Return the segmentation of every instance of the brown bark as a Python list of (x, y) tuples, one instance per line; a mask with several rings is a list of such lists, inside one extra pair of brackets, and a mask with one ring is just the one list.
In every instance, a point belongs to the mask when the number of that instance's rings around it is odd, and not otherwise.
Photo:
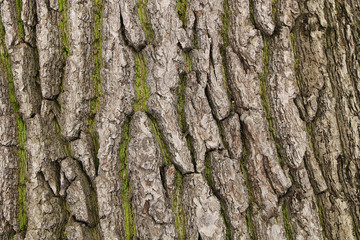
[(359, 107), (360, 97), (360, 2), (356, 0), (189, 0), (0, 0), (0, 239), (270, 239), (360, 239), (360, 165)]

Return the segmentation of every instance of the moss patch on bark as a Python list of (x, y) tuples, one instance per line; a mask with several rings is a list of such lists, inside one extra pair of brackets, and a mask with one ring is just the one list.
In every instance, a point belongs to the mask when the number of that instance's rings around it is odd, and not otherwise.
[(68, 11), (69, 7), (68, 4), (68, 0), (58, 0), (59, 8), (60, 14), (61, 12), (62, 18), (60, 24), (60, 28), (62, 35), (63, 53), (64, 58), (66, 58), (69, 54), (69, 30), (68, 15)]
[(18, 22), (18, 27), (19, 35), (21, 40), (24, 40), (25, 34), (24, 28), (24, 24), (21, 17), (22, 7), (22, 0), (16, 0), (16, 7)]
[(146, 6), (148, 0), (138, 0), (138, 2), (137, 7), (140, 20), (141, 23), (145, 32), (146, 40), (147, 40), (147, 44), (151, 44), (153, 42), (155, 35), (154, 37), (154, 32), (152, 28), (150, 20), (147, 13)]
[(128, 174), (128, 168), (127, 161), (128, 153), (127, 151), (130, 140), (130, 127), (131, 117), (128, 117), (123, 127), (123, 139), (120, 148), (120, 166), (121, 164), (120, 177), (122, 178), (123, 184), (122, 194), (121, 195), (123, 200), (123, 204), (125, 221), (125, 238), (128, 240), (132, 239), (136, 239), (136, 230), (135, 217), (133, 211), (133, 207), (131, 201), (131, 187), (130, 180)]
[(11, 105), (12, 103), (14, 113), (16, 117), (18, 140), (17, 152), (18, 162), (19, 175), (18, 190), (18, 212), (19, 230), (25, 232), (27, 228), (27, 221), (28, 223), (26, 207), (27, 203), (26, 186), (27, 160), (25, 151), (26, 137), (26, 128), (25, 123), (20, 112), (19, 113), (20, 106), (16, 98), (15, 89), (13, 78), (12, 67), (12, 63), (6, 47), (5, 40), (5, 30), (0, 17), (0, 65), (8, 80), (9, 94), (9, 98)]
[(136, 74), (135, 85), (137, 96), (137, 98), (133, 106), (134, 111), (142, 111), (147, 112), (147, 107), (146, 102), (149, 97), (149, 91), (146, 83), (147, 73), (146, 59), (144, 55), (141, 53), (136, 53), (135, 58), (135, 66)]

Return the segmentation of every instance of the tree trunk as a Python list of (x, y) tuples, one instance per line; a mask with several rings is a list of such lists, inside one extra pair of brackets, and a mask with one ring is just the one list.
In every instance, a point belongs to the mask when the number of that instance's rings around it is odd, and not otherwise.
[(360, 0), (92, 0), (0, 0), (1, 23), (0, 34), (0, 239), (215, 239), (300, 239), (360, 239)]

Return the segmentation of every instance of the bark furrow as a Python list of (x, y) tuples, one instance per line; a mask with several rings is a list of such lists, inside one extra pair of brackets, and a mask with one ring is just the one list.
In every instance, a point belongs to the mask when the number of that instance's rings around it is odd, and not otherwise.
[(360, 4), (358, 0), (110, 0), (0, 0), (0, 239), (195, 239), (360, 239), (360, 199), (359, 194), (360, 124), (359, 113), (360, 91)]

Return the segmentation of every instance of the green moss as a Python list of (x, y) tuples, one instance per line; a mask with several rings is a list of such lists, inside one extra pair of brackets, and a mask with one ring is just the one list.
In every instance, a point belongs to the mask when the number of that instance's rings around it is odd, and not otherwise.
[(324, 239), (328, 239), (326, 237), (324, 225), (324, 218), (321, 206), (319, 200), (319, 196), (315, 194), (316, 205), (317, 207), (318, 213), (320, 224), (322, 227), (322, 234)]
[[(188, 127), (186, 121), (185, 111), (184, 106), (185, 108), (185, 99), (184, 95), (186, 86), (187, 79), (187, 75), (191, 70), (192, 72), (192, 61), (190, 55), (187, 53), (184, 54), (185, 66), (185, 73), (180, 74), (180, 84), (178, 88), (177, 93), (178, 98), (177, 105), (178, 119), (180, 127), (183, 133), (187, 133)], [(195, 167), (196, 167), (196, 163), (195, 161), (193, 143), (192, 145), (193, 140), (191, 136), (192, 135), (186, 134), (185, 138), (186, 136), (187, 145), (191, 155), (192, 161)]]
[(136, 65), (135, 64), (136, 75), (135, 86), (137, 94), (137, 98), (133, 106), (134, 111), (145, 111), (146, 113), (147, 109), (146, 102), (149, 97), (149, 91), (146, 82), (147, 72), (146, 61), (145, 56), (141, 53), (136, 53), (135, 57), (135, 61)]
[(357, 229), (356, 224), (353, 220), (352, 224), (353, 226), (353, 236), (357, 237), (356, 238), (356, 239), (360, 239), (360, 234), (358, 228)]
[(13, 230), (10, 235), (10, 239), (9, 237), (10, 240), (14, 240), (14, 237), (16, 232)]
[(250, 239), (254, 240), (257, 239), (256, 236), (254, 228), (251, 217), (252, 213), (252, 212), (251, 208), (248, 208), (246, 212), (246, 219), (247, 227), (250, 238)]
[(8, 80), (9, 96), (10, 103), (12, 104), (14, 113), (15, 113), (17, 126), (18, 142), (17, 152), (19, 173), (18, 194), (18, 209), (19, 231), (26, 231), (27, 227), (27, 221), (26, 203), (27, 199), (26, 192), (26, 185), (27, 163), (26, 155), (25, 151), (26, 135), (26, 127), (20, 112), (19, 113), (20, 106), (16, 98), (15, 90), (12, 71), (12, 63), (5, 44), (5, 30), (0, 17), (0, 20), (0, 60), (0, 66), (3, 72), (5, 73)]
[(287, 204), (285, 202), (282, 206), (282, 210), (284, 226), (286, 233), (286, 238), (289, 240), (295, 239), (293, 237), (293, 232), (292, 227), (290, 221), (290, 215)]
[(184, 240), (186, 239), (185, 218), (182, 203), (182, 191), (183, 177), (181, 173), (177, 169), (176, 187), (173, 198), (173, 209), (175, 216), (175, 223), (178, 235), (178, 239), (180, 240)]
[(141, 23), (145, 32), (147, 43), (150, 44), (153, 42), (154, 38), (154, 32), (152, 28), (150, 20), (147, 14), (146, 7), (147, 1), (149, 0), (138, 0), (138, 2), (137, 7), (140, 20)]
[(223, 5), (222, 24), (221, 35), (223, 40), (223, 44), (220, 49), (220, 53), (222, 58), (222, 73), (224, 86), (226, 90), (228, 98), (231, 100), (231, 108), (234, 109), (235, 107), (234, 102), (232, 99), (231, 90), (228, 81), (228, 77), (226, 68), (227, 64), (226, 59), (226, 49), (229, 45), (228, 32), (230, 24), (230, 20), (229, 18), (230, 14), (230, 10), (228, 0), (223, 0)]
[(18, 22), (18, 27), (19, 35), (22, 40), (24, 40), (25, 34), (24, 28), (24, 24), (21, 17), (22, 7), (22, 0), (16, 0), (16, 6)]
[(220, 198), (221, 209), (221, 213), (226, 230), (226, 240), (230, 240), (231, 238), (231, 230), (229, 225), (229, 221), (226, 215), (225, 207), (225, 203)]
[(178, 0), (177, 3), (177, 12), (178, 18), (182, 21), (184, 29), (185, 27), (186, 29), (187, 23), (188, 14), (189, 6), (189, 1), (191, 0)]
[(94, 35), (95, 39), (94, 44), (94, 52), (93, 56), (95, 61), (95, 71), (93, 75), (94, 84), (95, 92), (95, 98), (91, 100), (91, 115), (88, 126), (89, 132), (91, 136), (94, 148), (95, 154), (95, 165), (97, 171), (99, 164), (99, 159), (97, 158), (99, 146), (98, 136), (95, 131), (96, 122), (95, 118), (97, 113), (100, 108), (100, 101), (99, 99), (102, 95), (102, 86), (100, 72), (102, 65), (102, 54), (101, 50), (102, 38), (102, 20), (103, 22), (102, 13), (103, 5), (102, 0), (95, 0), (96, 11), (94, 18), (95, 18)]
[(185, 73), (180, 75), (180, 84), (178, 88), (178, 98), (177, 107), (178, 115), (180, 126), (183, 132), (186, 132), (187, 127), (185, 113), (184, 109), (185, 103), (184, 90), (185, 92), (187, 77)]
[[(99, 209), (98, 207), (98, 203), (96, 191), (91, 183), (90, 179), (89, 181), (90, 185), (90, 192), (92, 204), (93, 209), (95, 213), (98, 213)], [(94, 240), (101, 240), (100, 231), (99, 233), (99, 229), (96, 225), (95, 227), (91, 227), (90, 230)], [(95, 216), (95, 222), (97, 226), (99, 223), (99, 216), (98, 214), (94, 214)]]
[(97, 96), (102, 96), (102, 88), (100, 72), (102, 65), (102, 24), (103, 20), (102, 13), (103, 5), (102, 0), (95, 0), (96, 10), (95, 15), (95, 19), (94, 36), (95, 34), (94, 48), (95, 70), (93, 77)]
[(276, 21), (277, 8), (276, 7), (278, 0), (272, 0), (272, 18), (275, 23)]
[(153, 130), (153, 132), (161, 150), (162, 155), (163, 159), (163, 162), (165, 166), (169, 166), (171, 164), (170, 155), (167, 149), (167, 147), (160, 132), (157, 124), (154, 118), (150, 115), (148, 115), (149, 120)]
[[(256, 239), (255, 231), (253, 225), (251, 217), (252, 213), (252, 209), (255, 204), (255, 199), (251, 186), (250, 180), (249, 180), (246, 168), (246, 159), (248, 154), (247, 151), (246, 144), (244, 144), (243, 146), (243, 150), (242, 157), (240, 161), (241, 170), (243, 175), (249, 198), (249, 208), (247, 209), (246, 216), (247, 228), (251, 239)], [(242, 143), (246, 143), (246, 139), (244, 138), (244, 134), (242, 134)]]
[(310, 137), (310, 142), (312, 151), (315, 153), (314, 143), (314, 139), (312, 133), (312, 127), (311, 123), (307, 123), (306, 125), (307, 127), (307, 131)]
[(268, 123), (269, 133), (271, 137), (274, 141), (277, 149), (279, 163), (283, 166), (284, 164), (284, 160), (283, 160), (281, 152), (282, 152), (281, 144), (276, 137), (276, 133), (274, 128), (274, 124), (271, 115), (271, 109), (270, 104), (267, 93), (267, 83), (266, 78), (268, 77), (269, 71), (268, 73), (269, 59), (269, 40), (267, 37), (263, 37), (264, 41), (263, 57), (262, 62), (263, 60), (263, 71), (259, 78), (260, 84), (260, 92), (263, 109), (264, 109), (266, 118)]
[(187, 74), (191, 71), (192, 71), (193, 64), (190, 55), (187, 53), (184, 54), (185, 68), (185, 73), (180, 74), (180, 84), (177, 91), (178, 98), (177, 107), (178, 115), (180, 126), (183, 132), (186, 132), (187, 128), (187, 127), (184, 108), (185, 104), (185, 99), (184, 95), (186, 86), (187, 78)]
[(68, 4), (68, 0), (58, 0), (59, 8), (60, 13), (61, 11), (62, 18), (60, 23), (60, 27), (62, 35), (63, 53), (64, 58), (68, 58), (67, 57), (69, 54), (69, 32), (68, 15), (68, 11), (69, 7)]
[(69, 206), (67, 202), (68, 201), (63, 201), (63, 209), (65, 209), (65, 215), (64, 219), (67, 220), (63, 222), (61, 229), (61, 234), (60, 239), (62, 240), (66, 240), (68, 239), (66, 233), (66, 225), (67, 221), (70, 217), (70, 213)]
[(255, 25), (254, 15), (253, 4), (252, 0), (249, 0), (249, 4), (250, 18), (251, 23), (255, 26), (256, 24)]
[(98, 155), (99, 145), (99, 141), (97, 133), (95, 131), (96, 122), (95, 117), (89, 120), (89, 132), (91, 136), (94, 148), (95, 160), (95, 165), (96, 171), (97, 171), (99, 164), (99, 160), (97, 156)]
[(131, 189), (130, 180), (128, 174), (127, 156), (128, 152), (127, 153), (128, 146), (130, 139), (130, 126), (131, 118), (129, 117), (126, 121), (123, 128), (123, 139), (120, 148), (120, 162), (121, 168), (120, 173), (123, 183), (123, 187), (121, 196), (123, 200), (123, 205), (125, 216), (125, 231), (126, 239), (136, 239), (136, 231), (135, 218), (133, 212), (133, 208), (131, 202)]
[(207, 154), (205, 158), (205, 167), (204, 174), (206, 181), (207, 179), (208, 184), (212, 189), (213, 185), (211, 174), (211, 163), (209, 155)]
[(223, 26), (222, 24), (221, 35), (223, 40), (223, 44), (226, 46), (228, 46), (229, 42), (228, 37), (228, 31), (230, 24), (230, 20), (229, 15), (230, 17), (230, 12), (228, 0), (223, 0), (223, 7), (222, 22)]
[(193, 64), (190, 54), (186, 52), (187, 53), (184, 53), (185, 70), (185, 71), (187, 74), (193, 70)]

